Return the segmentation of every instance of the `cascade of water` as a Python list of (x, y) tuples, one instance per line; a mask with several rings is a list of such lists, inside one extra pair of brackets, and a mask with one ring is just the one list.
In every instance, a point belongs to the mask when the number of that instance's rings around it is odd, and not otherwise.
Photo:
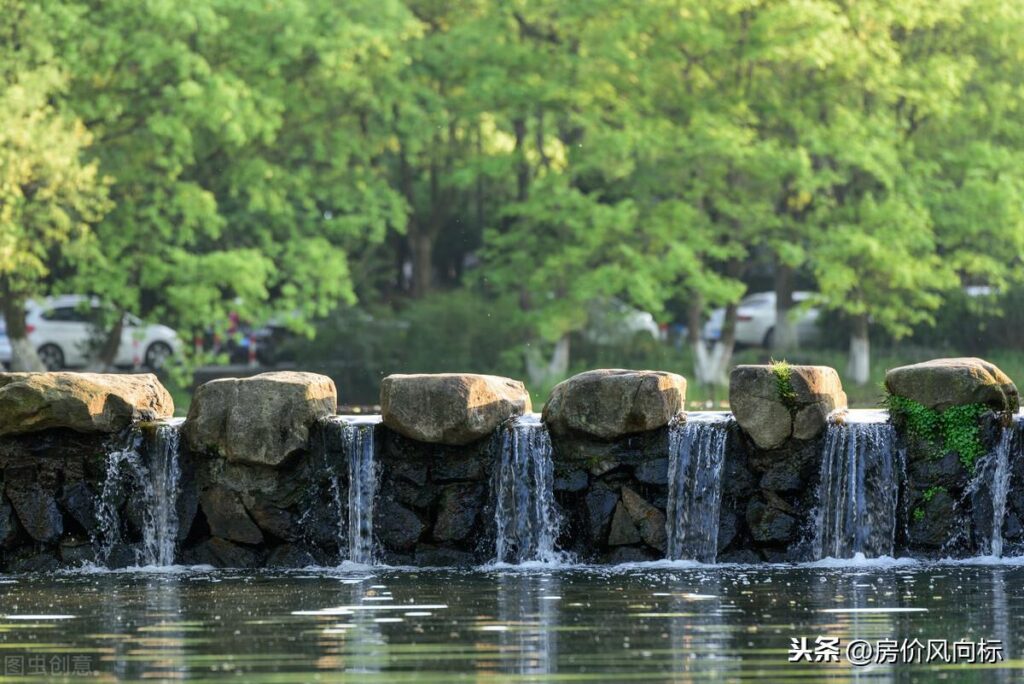
[(967, 490), (967, 494), (989, 496), (992, 512), (991, 533), (987, 543), (987, 553), (1000, 558), (1004, 551), (1003, 529), (1006, 517), (1007, 499), (1010, 488), (1012, 459), (1021, 449), (1021, 430), (1023, 417), (1018, 413), (1010, 425), (1002, 428), (998, 441), (994, 449), (983, 459), (979, 461), (974, 477)]
[(527, 561), (558, 562), (562, 557), (555, 549), (559, 523), (554, 503), (553, 484), (554, 480), (551, 443), (547, 429), (535, 416), (524, 416), (502, 428), (499, 438), (499, 462), (495, 473), (496, 485), (495, 521), (496, 525), (496, 558), (498, 562), (521, 563)]
[(840, 420), (831, 420), (826, 433), (818, 495), (817, 526), (814, 544), (815, 557), (848, 558), (859, 552), (871, 557), (893, 555), (898, 514), (898, 493), (905, 468), (903, 454), (897, 449), (895, 432), (884, 412), (849, 412)]
[(712, 563), (716, 559), (722, 488), (721, 480), (730, 416), (726, 414), (690, 414), (685, 422), (672, 425), (669, 432), (669, 492), (666, 511), (667, 529), (667, 557), (673, 560), (684, 559)]
[(119, 512), (130, 491), (131, 480), (144, 480), (141, 474), (144, 469), (142, 464), (141, 451), (143, 436), (141, 431), (136, 425), (126, 434), (124, 440), (108, 453), (105, 477), (96, 510), (98, 536), (94, 541), (98, 560), (105, 565), (109, 563), (116, 548), (123, 543), (124, 537), (123, 523)]
[[(361, 422), (345, 424), (343, 435), (344, 451), (348, 461), (347, 534), (348, 559), (354, 563), (369, 564), (373, 562), (374, 545), (373, 540), (373, 525), (374, 501), (377, 489), (377, 479), (374, 458), (374, 422)], [(340, 543), (338, 548), (344, 548)]]

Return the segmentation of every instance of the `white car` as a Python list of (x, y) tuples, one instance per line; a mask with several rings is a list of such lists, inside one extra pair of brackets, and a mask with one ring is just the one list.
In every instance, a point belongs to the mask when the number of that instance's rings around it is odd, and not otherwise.
[[(771, 348), (776, 320), (776, 294), (772, 291), (751, 294), (743, 298), (738, 304), (736, 328), (736, 343), (744, 345)], [(799, 344), (815, 344), (820, 338), (820, 331), (817, 324), (820, 313), (819, 309), (812, 307), (799, 309), (795, 314), (796, 335)], [(704, 328), (704, 338), (713, 341), (720, 339), (725, 316), (725, 308), (714, 309)], [(814, 293), (798, 291), (793, 294), (795, 305), (807, 301)]]
[[(65, 295), (36, 302), (30, 300), (26, 306), (26, 323), (30, 340), (47, 370), (86, 366), (90, 360), (90, 351), (94, 347), (98, 333), (93, 322), (98, 320), (101, 306), (97, 299), (79, 295)], [(182, 345), (175, 331), (167, 326), (156, 324), (147, 324), (131, 314), (126, 314), (121, 340), (114, 362), (115, 366), (129, 367), (142, 364), (151, 369), (160, 369), (169, 358), (181, 353)], [(0, 344), (0, 362), (10, 364), (10, 344), (5, 335), (0, 335), (8, 344)]]

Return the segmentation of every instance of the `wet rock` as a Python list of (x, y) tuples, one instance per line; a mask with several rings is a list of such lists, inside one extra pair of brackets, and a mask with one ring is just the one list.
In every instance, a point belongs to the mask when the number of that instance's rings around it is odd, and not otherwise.
[(521, 382), (498, 376), (452, 373), (446, 374), (392, 375), (384, 378), (381, 384), (381, 410), (384, 425), (404, 436), (421, 442), (460, 445), (468, 444), (494, 432), (502, 422), (530, 411), (531, 405), (529, 394)]
[(1016, 412), (1019, 407), (1019, 393), (1013, 381), (995, 365), (980, 358), (964, 357), (938, 359), (892, 369), (887, 372), (885, 380), (886, 389), (891, 394), (913, 400), (927, 407), (941, 411), (953, 406), (975, 403), (985, 404), (997, 412)]
[(782, 462), (771, 467), (762, 477), (759, 485), (761, 489), (773, 490), (780, 492), (797, 492), (805, 488), (807, 484), (801, 474), (797, 464), (786, 462)]
[(85, 433), (112, 433), (121, 431), (134, 421), (151, 420), (173, 416), (173, 399), (153, 374), (104, 374), (69, 372), (43, 373), (0, 373), (0, 436), (31, 433), (58, 428), (65, 428)]
[(301, 531), (295, 517), (288, 511), (275, 506), (254, 500), (249, 500), (253, 497), (247, 497), (245, 506), (252, 519), (262, 531), (284, 541), (295, 542), (301, 538)]
[(194, 476), (183, 475), (178, 491), (178, 496), (175, 502), (175, 508), (178, 519), (177, 541), (183, 541), (188, 538), (197, 514), (199, 505), (199, 495)]
[(19, 527), (15, 513), (13, 509), (5, 499), (0, 498), (0, 548), (10, 548), (17, 542), (19, 535)]
[(627, 563), (648, 562), (660, 559), (660, 557), (648, 549), (639, 547), (620, 546), (603, 555), (602, 562), (611, 565), (619, 565)]
[(422, 464), (416, 464), (405, 462), (395, 462), (387, 464), (390, 473), (393, 477), (405, 480), (412, 484), (420, 486), (426, 485), (428, 477), (428, 470), (426, 466)]
[(577, 469), (561, 475), (555, 478), (553, 486), (555, 491), (574, 492), (584, 491), (589, 483), (588, 473), (586, 471)]
[(414, 508), (425, 509), (433, 505), (440, 493), (440, 487), (432, 484), (424, 485), (417, 485), (401, 480), (392, 483), (390, 490), (393, 494), (396, 501)]
[(919, 458), (915, 458), (908, 464), (908, 477), (909, 481), (927, 486), (957, 486), (967, 481), (967, 473), (955, 452), (948, 452), (938, 459), (932, 458), (928, 455)]
[(615, 460), (603, 459), (597, 461), (590, 466), (588, 470), (589, 474), (595, 477), (601, 477), (614, 470), (622, 466), (622, 464)]
[(187, 418), (182, 427), (182, 433), (189, 447), (196, 452), (216, 453), (234, 463), (243, 463), (275, 467), (280, 465), (290, 456), (308, 447), (310, 429), (317, 420), (336, 413), (337, 395), (333, 381), (328, 377), (311, 373), (289, 372), (269, 372), (246, 378), (213, 380), (202, 385), (195, 391)]
[(720, 513), (719, 526), (717, 542), (717, 550), (720, 552), (729, 546), (736, 537), (737, 531), (737, 518), (734, 512), (722, 509)]
[(454, 549), (433, 546), (424, 544), (419, 544), (416, 549), (415, 556), (415, 564), (422, 567), (467, 567), (475, 565), (475, 558), (471, 553)]
[(483, 479), (485, 474), (482, 464), (476, 454), (448, 459), (433, 465), (430, 470), (431, 477), (434, 482), (443, 483), (462, 481), (471, 481)]
[(218, 537), (214, 537), (203, 542), (192, 549), (186, 555), (188, 564), (209, 565), (220, 568), (254, 568), (262, 565), (262, 557), (257, 551)]
[(299, 568), (315, 566), (317, 563), (316, 559), (306, 550), (291, 544), (284, 544), (274, 548), (269, 555), (265, 564), (267, 567), (278, 568)]
[(768, 505), (761, 498), (755, 498), (748, 504), (746, 514), (746, 521), (754, 541), (765, 543), (779, 543), (788, 542), (794, 539), (797, 528), (797, 522), (795, 518), (787, 513), (773, 506)]
[(833, 410), (846, 407), (847, 403), (838, 374), (834, 369), (822, 366), (788, 366), (792, 396), (784, 397), (780, 391), (777, 367), (769, 365), (743, 365), (735, 367), (730, 376), (730, 406), (740, 427), (760, 449), (777, 449), (790, 439), (808, 440), (816, 437), (826, 428), (828, 416)]
[(129, 544), (122, 542), (114, 544), (110, 549), (104, 561), (105, 568), (114, 569), (120, 569), (138, 565), (139, 554), (140, 550), (138, 545)]
[(63, 491), (60, 502), (61, 506), (84, 531), (89, 534), (94, 534), (98, 528), (95, 514), (97, 495), (88, 485), (80, 481), (66, 486)]
[(63, 532), (63, 520), (56, 501), (51, 493), (36, 485), (26, 488), (15, 488), (8, 484), (6, 494), (12, 505), (22, 526), (31, 537), (37, 541), (45, 543), (56, 541)]
[(80, 538), (69, 538), (61, 541), (59, 548), (59, 556), (63, 565), (69, 567), (76, 567), (95, 562), (95, 554), (92, 545), (88, 539)]
[(236, 493), (218, 485), (214, 485), (202, 491), (200, 496), (201, 506), (207, 520), (211, 533), (216, 537), (247, 544), (260, 544), (263, 540), (262, 532), (249, 515)]
[(613, 516), (607, 542), (609, 546), (617, 546), (637, 544), (642, 541), (640, 533), (628, 512), (624, 504), (620, 502), (616, 507)]
[(955, 502), (948, 492), (942, 489), (932, 490), (928, 501), (924, 500), (924, 495), (917, 498), (911, 509), (910, 523), (908, 532), (912, 546), (917, 546), (940, 550), (954, 531), (960, 531), (962, 522), (957, 517)]
[(581, 433), (605, 440), (664, 427), (682, 411), (685, 403), (686, 381), (682, 376), (667, 372), (612, 369), (599, 369), (578, 374), (555, 386), (544, 408), (543, 419), (553, 434)]
[(23, 547), (6, 556), (6, 567), (8, 572), (17, 573), (26, 573), (51, 572), (60, 568), (60, 561), (54, 552), (45, 549), (41, 550), (33, 547)]
[(638, 481), (649, 484), (665, 486), (668, 482), (669, 462), (667, 458), (662, 458), (650, 460), (640, 464), (635, 470), (634, 476)]
[(649, 503), (638, 494), (628, 487), (623, 487), (621, 492), (622, 500), (631, 518), (639, 530), (642, 539), (647, 545), (664, 552), (666, 548), (667, 538), (665, 514)]
[(385, 498), (380, 503), (379, 511), (375, 514), (375, 532), (382, 545), (390, 551), (407, 551), (414, 548), (425, 530), (426, 526), (415, 513), (397, 503), (391, 499)]
[(738, 458), (728, 453), (723, 464), (722, 481), (722, 487), (723, 495), (731, 496), (737, 499), (747, 499), (755, 490), (757, 480), (744, 463), (746, 459)]
[(762, 558), (758, 553), (750, 549), (736, 549), (719, 555), (716, 562), (723, 563), (750, 564), (762, 563)]
[(613, 514), (620, 496), (615, 492), (600, 486), (596, 486), (585, 495), (585, 502), (587, 525), (592, 543), (600, 543), (607, 538)]
[(466, 539), (473, 530), (481, 508), (484, 489), (481, 484), (458, 484), (446, 486), (442, 491), (439, 504), (439, 508), (433, 532), (433, 538), (438, 541), (458, 541)]

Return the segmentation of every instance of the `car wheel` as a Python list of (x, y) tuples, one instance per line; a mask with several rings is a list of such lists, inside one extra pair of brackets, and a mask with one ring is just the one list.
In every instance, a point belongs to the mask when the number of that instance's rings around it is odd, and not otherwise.
[(173, 355), (173, 351), (170, 346), (162, 342), (155, 342), (147, 348), (145, 353), (144, 362), (147, 367), (152, 370), (159, 370), (163, 368), (167, 360)]
[(62, 350), (57, 345), (51, 344), (45, 344), (38, 349), (37, 353), (44, 367), (49, 371), (57, 371), (65, 368), (65, 358)]
[(763, 347), (768, 350), (772, 349), (774, 341), (774, 328), (770, 328), (766, 333), (763, 340)]

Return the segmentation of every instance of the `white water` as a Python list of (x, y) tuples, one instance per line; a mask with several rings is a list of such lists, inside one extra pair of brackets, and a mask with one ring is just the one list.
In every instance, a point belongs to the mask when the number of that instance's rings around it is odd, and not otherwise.
[(995, 447), (985, 458), (978, 462), (974, 477), (968, 488), (968, 494), (986, 493), (989, 495), (992, 510), (991, 535), (985, 542), (984, 548), (989, 556), (996, 558), (1002, 557), (1004, 553), (1003, 529), (1006, 517), (1007, 502), (1011, 481), (1011, 461), (1021, 451), (1021, 417), (1018, 413), (1011, 425), (1002, 428), (999, 439)]
[(860, 554), (869, 557), (893, 556), (898, 515), (898, 493), (905, 469), (903, 455), (897, 449), (894, 428), (884, 421), (885, 413), (867, 415), (842, 415), (830, 422), (826, 434), (818, 494), (817, 527), (814, 542), (814, 558), (850, 558)]
[[(347, 539), (348, 561), (357, 564), (372, 564), (374, 556), (373, 522), (375, 497), (378, 485), (374, 457), (374, 437), (375, 423), (371, 421), (354, 421), (345, 425), (343, 429), (343, 447), (348, 466), (347, 519)], [(340, 509), (340, 493), (336, 488), (337, 503)], [(346, 548), (341, 541), (338, 548)]]
[(496, 560), (500, 563), (522, 563), (533, 561), (559, 563), (563, 555), (555, 551), (559, 523), (554, 504), (552, 450), (547, 428), (533, 416), (524, 416), (502, 428), (498, 443), (498, 462), (495, 475), (496, 485), (495, 521), (496, 525)]
[(721, 476), (724, 463), (728, 427), (731, 417), (727, 414), (710, 414), (691, 414), (685, 422), (669, 427), (669, 490), (666, 513), (667, 529), (667, 557), (671, 560), (692, 560), (712, 564), (716, 559), (722, 490)]

